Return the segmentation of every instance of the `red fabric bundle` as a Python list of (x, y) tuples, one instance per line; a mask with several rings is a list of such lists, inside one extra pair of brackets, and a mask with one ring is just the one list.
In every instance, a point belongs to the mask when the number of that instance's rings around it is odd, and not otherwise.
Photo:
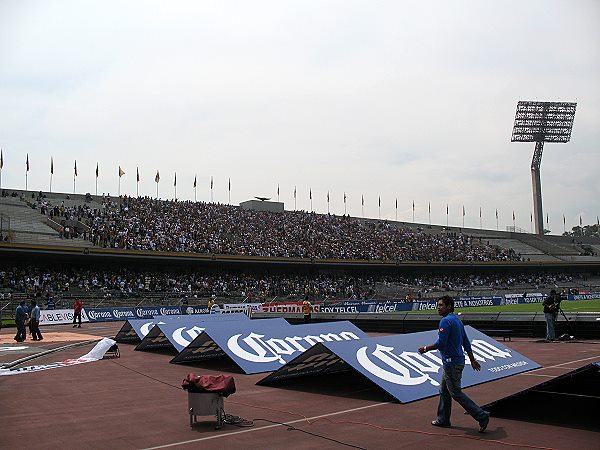
[(222, 375), (213, 376), (211, 375), (207, 375), (203, 376), (192, 373), (188, 373), (182, 382), (182, 388), (191, 392), (204, 393), (208, 392), (217, 393), (225, 397), (235, 393), (236, 389), (234, 380), (232, 376)]

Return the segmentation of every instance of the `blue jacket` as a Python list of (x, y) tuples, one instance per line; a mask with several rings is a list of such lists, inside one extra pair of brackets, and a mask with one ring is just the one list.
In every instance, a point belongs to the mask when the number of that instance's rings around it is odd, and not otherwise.
[(16, 315), (15, 319), (16, 321), (20, 321), (22, 323), (27, 317), (28, 311), (26, 307), (21, 305), (18, 305), (16, 309)]
[(441, 319), (438, 331), (438, 340), (434, 343), (434, 347), (440, 351), (442, 360), (444, 365), (451, 365), (464, 364), (465, 360), (465, 355), (463, 349), (467, 351), (471, 351), (471, 345), (465, 331), (463, 323), (455, 314), (451, 313)]

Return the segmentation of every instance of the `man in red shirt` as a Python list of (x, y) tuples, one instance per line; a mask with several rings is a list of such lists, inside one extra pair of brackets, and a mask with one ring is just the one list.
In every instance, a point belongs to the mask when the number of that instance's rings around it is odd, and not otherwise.
[(81, 316), (83, 307), (83, 303), (79, 300), (81, 299), (76, 299), (75, 303), (74, 304), (74, 310), (73, 327), (77, 327), (76, 322), (78, 318), (79, 324), (78, 326), (80, 329), (81, 325)]

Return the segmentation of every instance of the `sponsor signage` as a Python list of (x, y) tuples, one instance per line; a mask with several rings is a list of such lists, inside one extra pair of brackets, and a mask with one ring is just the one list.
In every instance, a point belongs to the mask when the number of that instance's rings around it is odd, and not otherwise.
[[(308, 352), (302, 354), (275, 372), (260, 380), (258, 384), (266, 384), (273, 381), (300, 376), (347, 369), (354, 370), (367, 378), (402, 403), (411, 402), (438, 394), (442, 375), (442, 362), (438, 350), (421, 354), (417, 350), (419, 346), (426, 345), (436, 341), (437, 330), (423, 332), (336, 342), (329, 341), (320, 343)], [(471, 341), (474, 356), (481, 364), (481, 372), (472, 370), (467, 356), (462, 379), (462, 388), (467, 387), (535, 369), (541, 366), (512, 349), (469, 326), (465, 326), (466, 331)]]
[(137, 317), (134, 312), (134, 308), (94, 308), (92, 309), (86, 309), (86, 312), (91, 323), (92, 322), (116, 321), (123, 320), (136, 319)]
[[(230, 323), (217, 325), (215, 322), (210, 323), (204, 323), (202, 333), (198, 333), (185, 348), (181, 349), (179, 354), (170, 361), (173, 363), (182, 363), (222, 357), (227, 355), (211, 337), (221, 326), (228, 330), (230, 335), (235, 333), (240, 323), (232, 324)], [(270, 328), (277, 327), (293, 327), (283, 318), (264, 319), (252, 320), (251, 322), (256, 329), (261, 329), (265, 326)], [(194, 334), (194, 330), (185, 330), (185, 332), (180, 332), (181, 336), (189, 335), (190, 337)]]
[[(348, 321), (333, 322), (297, 325), (283, 325), (270, 319), (258, 321), (252, 321), (245, 323), (236, 323), (235, 326), (206, 327), (205, 331), (194, 340), (194, 344), (202, 344), (210, 340), (223, 351), (247, 374), (274, 371), (320, 342), (332, 342), (357, 341), (369, 337), (364, 332)], [(181, 362), (186, 356), (183, 352), (171, 362)], [(188, 346), (185, 351), (193, 349)]]
[[(40, 325), (65, 324), (69, 323), (73, 323), (74, 313), (74, 309), (62, 309), (58, 310), (40, 310)], [(83, 308), (81, 318), (83, 322), (89, 322), (89, 319), (85, 309)]]
[(568, 294), (567, 297), (568, 300), (593, 300), (600, 299), (600, 293), (596, 292), (595, 293), (579, 294)]
[(224, 315), (209, 315), (180, 316), (173, 318), (166, 316), (156, 318), (151, 322), (136, 322), (131, 323), (141, 340), (135, 350), (149, 350), (163, 348), (174, 348), (180, 351), (186, 346), (199, 334), (204, 330), (204, 324), (209, 323), (219, 324), (216, 326), (223, 326), (223, 323), (251, 321), (244, 313), (233, 313)]

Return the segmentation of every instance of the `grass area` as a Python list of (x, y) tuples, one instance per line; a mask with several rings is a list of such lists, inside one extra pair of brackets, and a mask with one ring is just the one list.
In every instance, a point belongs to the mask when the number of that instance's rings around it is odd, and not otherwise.
[[(543, 312), (543, 306), (539, 303), (532, 303), (528, 304), (524, 304), (503, 306), (488, 306), (465, 308), (457, 308), (456, 311), (465, 313), (470, 312), (476, 313), (483, 312)], [(565, 301), (561, 302), (561, 307), (564, 312), (600, 312), (600, 300), (581, 300), (579, 301)]]

